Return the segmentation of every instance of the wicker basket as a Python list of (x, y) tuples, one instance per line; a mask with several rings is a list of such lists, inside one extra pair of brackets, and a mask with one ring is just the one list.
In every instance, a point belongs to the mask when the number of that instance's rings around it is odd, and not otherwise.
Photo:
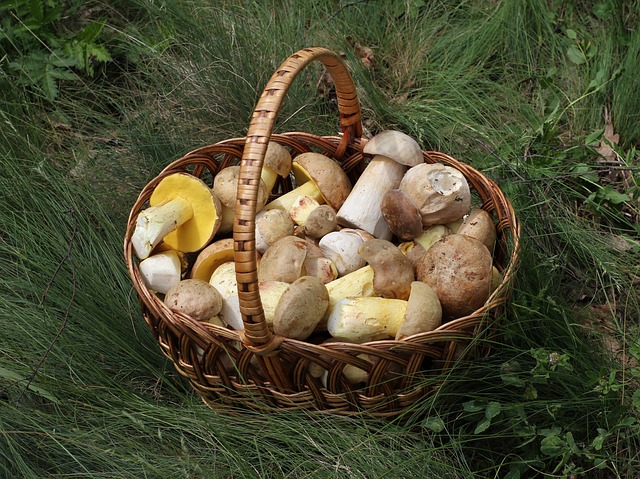
[[(274, 409), (319, 411), (345, 415), (367, 413), (376, 416), (395, 416), (407, 410), (419, 399), (430, 392), (443, 372), (464, 354), (476, 355), (487, 352), (473, 345), (487, 342), (473, 340), (497, 333), (497, 319), (508, 296), (510, 282), (518, 260), (519, 226), (511, 206), (495, 182), (471, 167), (443, 153), (423, 151), (424, 162), (439, 162), (457, 168), (466, 176), (479, 205), (493, 215), (499, 233), (493, 262), (503, 274), (503, 281), (483, 306), (472, 314), (446, 323), (436, 330), (400, 340), (383, 340), (360, 344), (337, 342), (322, 345), (275, 336), (266, 326), (258, 288), (255, 253), (255, 199), (267, 143), (274, 141), (286, 146), (293, 155), (314, 150), (339, 160), (344, 170), (354, 183), (363, 169), (361, 114), (354, 84), (343, 61), (332, 51), (321, 48), (302, 49), (287, 59), (270, 79), (258, 102), (246, 138), (231, 139), (197, 149), (172, 163), (143, 189), (130, 214), (124, 245), (125, 259), (147, 323), (164, 353), (211, 408), (242, 407), (266, 411)], [(238, 331), (196, 321), (185, 315), (172, 312), (142, 281), (130, 240), (138, 213), (146, 206), (155, 186), (165, 176), (178, 172), (188, 172), (212, 184), (214, 175), (223, 168), (239, 162), (241, 167), (233, 237), (240, 306), (245, 329)], [(275, 120), (285, 94), (297, 74), (311, 62), (320, 60), (332, 76), (336, 89), (342, 132), (340, 136), (321, 136), (297, 132), (271, 135)], [(368, 372), (366, 384), (356, 387), (351, 385), (342, 372), (349, 364)], [(325, 384), (310, 371), (310, 367), (326, 369)], [(275, 190), (281, 194), (291, 189), (291, 181), (283, 181)]]

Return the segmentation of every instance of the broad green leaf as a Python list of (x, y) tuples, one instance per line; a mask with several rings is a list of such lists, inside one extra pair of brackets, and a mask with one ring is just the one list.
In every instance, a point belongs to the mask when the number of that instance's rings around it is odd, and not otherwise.
[(544, 454), (550, 457), (555, 457), (559, 455), (563, 454), (567, 446), (566, 442), (560, 437), (555, 435), (553, 435), (544, 438), (541, 442), (540, 451)]
[(427, 418), (421, 423), (422, 427), (430, 430), (436, 433), (442, 432), (445, 428), (445, 423), (441, 418), (432, 416)]
[(484, 410), (485, 409), (485, 405), (481, 404), (474, 400), (463, 403), (463, 407), (464, 411), (469, 412), (479, 412)]
[(567, 37), (574, 40), (577, 39), (577, 33), (572, 29), (567, 29), (566, 32)]
[(578, 65), (584, 64), (587, 60), (583, 52), (579, 47), (573, 45), (567, 49), (567, 56), (570, 61), (575, 64)]
[(487, 406), (485, 413), (485, 415), (488, 419), (492, 419), (496, 417), (501, 411), (501, 404), (498, 402), (490, 402)]
[(474, 434), (479, 434), (485, 431), (490, 427), (491, 423), (491, 419), (487, 417), (485, 417), (478, 423), (475, 430), (474, 429)]
[(604, 132), (604, 129), (597, 129), (588, 135), (585, 139), (585, 144), (588, 145), (596, 145), (600, 140)]

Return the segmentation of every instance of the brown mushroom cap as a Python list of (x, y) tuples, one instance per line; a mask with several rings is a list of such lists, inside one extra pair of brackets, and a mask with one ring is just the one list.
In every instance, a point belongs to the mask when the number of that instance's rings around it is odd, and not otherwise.
[(402, 191), (398, 189), (388, 190), (383, 197), (380, 207), (383, 217), (393, 234), (402, 240), (409, 240), (421, 235), (423, 226), (421, 214), (418, 208), (412, 200)]
[(401, 251), (397, 246), (388, 241), (380, 239), (374, 239), (364, 242), (359, 249), (359, 253), (374, 270), (374, 278), (373, 285), (375, 293), (385, 298), (398, 299), (404, 300), (409, 299), (411, 284), (415, 280), (413, 267), (410, 261)]
[(333, 231), (337, 228), (337, 219), (335, 210), (329, 205), (325, 204), (319, 206), (312, 211), (307, 218), (304, 227), (304, 231), (307, 236), (317, 239)]
[(366, 143), (363, 149), (363, 153), (371, 155), (380, 155), (388, 157), (401, 164), (412, 167), (419, 164), (424, 161), (422, 152), (417, 142), (412, 138), (404, 133), (394, 130), (386, 130), (377, 134)]
[(327, 156), (313, 152), (307, 152), (296, 156), (293, 161), (292, 167), (297, 184), (299, 185), (308, 181), (313, 181), (316, 185), (325, 201), (328, 204), (336, 211), (341, 207), (351, 190), (351, 183), (345, 172), (337, 162)]
[(164, 236), (163, 241), (173, 249), (184, 252), (194, 252), (204, 247), (213, 237), (219, 228), (221, 219), (221, 205), (219, 200), (213, 192), (201, 179), (186, 173), (174, 173), (162, 179), (155, 188), (149, 200), (150, 206), (158, 206), (178, 196), (188, 201), (193, 211), (193, 216), (175, 230)]
[(303, 276), (293, 282), (282, 295), (276, 307), (274, 316), (273, 325), (275, 333), (289, 338), (303, 340), (312, 334), (317, 325), (323, 317), (329, 305), (329, 296), (325, 285), (317, 278), (309, 276)]
[(481, 307), (489, 297), (492, 272), (492, 258), (490, 252), (483, 243), (474, 238), (459, 234), (453, 234), (444, 237), (432, 245), (422, 257), (422, 261), (416, 268), (417, 279), (424, 282), (432, 287), (436, 293), (441, 303), (444, 317), (450, 319), (469, 315)]
[(292, 165), (292, 157), (287, 148), (274, 141), (270, 141), (267, 148), (264, 159), (264, 165), (272, 169), (280, 176), (285, 177), (290, 173)]
[(171, 310), (183, 313), (199, 321), (208, 321), (219, 313), (222, 307), (222, 299), (221, 295), (216, 288), (205, 281), (197, 279), (186, 279), (181, 281), (168, 290), (163, 301)]
[[(239, 175), (240, 169), (240, 165), (233, 165), (225, 168), (216, 174), (214, 181), (213, 191), (223, 205), (235, 211)], [(256, 211), (261, 210), (267, 202), (269, 194), (264, 181), (260, 180), (260, 186), (258, 190), (258, 195)]]
[(463, 234), (467, 236), (473, 237), (481, 241), (491, 251), (493, 250), (497, 235), (495, 224), (494, 224), (490, 214), (482, 208), (473, 208), (457, 230), (458, 234)]
[(232, 238), (226, 238), (214, 242), (201, 251), (196, 258), (190, 273), (190, 278), (202, 280), (208, 282), (212, 274), (217, 267), (223, 263), (233, 260), (234, 254), (234, 244)]
[(419, 281), (414, 281), (411, 285), (411, 290), (406, 309), (404, 322), (400, 326), (396, 334), (396, 340), (402, 339), (408, 336), (415, 334), (431, 331), (440, 326), (442, 319), (442, 308), (439, 300), (435, 292), (430, 286), (423, 282)]
[(449, 223), (463, 217), (470, 208), (471, 195), (467, 180), (461, 172), (455, 168), (437, 163), (433, 164), (422, 163), (409, 169), (401, 180), (399, 188), (413, 201), (418, 208), (422, 217), (423, 226), (427, 227), (432, 225)]
[(267, 249), (261, 260), (258, 270), (258, 281), (268, 281), (272, 280), (292, 283), (305, 274), (304, 269), (304, 262), (307, 256), (308, 243), (304, 240), (295, 236), (285, 236), (277, 241)]
[(294, 229), (294, 223), (288, 214), (284, 210), (276, 209), (266, 211), (263, 210), (257, 213), (255, 221), (256, 227), (256, 249), (262, 254), (274, 243), (279, 239), (284, 237), (293, 235)]

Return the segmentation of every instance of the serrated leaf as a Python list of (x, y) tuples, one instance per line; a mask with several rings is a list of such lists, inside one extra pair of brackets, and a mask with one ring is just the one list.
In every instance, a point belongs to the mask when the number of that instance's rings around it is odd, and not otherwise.
[(567, 50), (567, 56), (570, 61), (575, 64), (578, 65), (584, 64), (587, 60), (582, 50), (575, 45), (571, 45)]

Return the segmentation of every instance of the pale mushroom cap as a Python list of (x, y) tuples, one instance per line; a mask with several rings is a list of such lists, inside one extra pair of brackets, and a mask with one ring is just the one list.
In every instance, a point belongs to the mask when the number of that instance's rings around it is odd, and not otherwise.
[(301, 184), (308, 180), (315, 183), (326, 203), (330, 205), (335, 211), (338, 211), (351, 191), (351, 183), (345, 172), (337, 162), (326, 156), (318, 153), (310, 152), (299, 154), (294, 159), (292, 165), (297, 184)]
[(297, 279), (304, 275), (304, 262), (306, 258), (308, 246), (306, 240), (293, 236), (286, 236), (276, 241), (271, 247), (267, 249), (261, 260), (258, 270), (258, 281), (265, 281), (274, 280), (292, 283)]
[(210, 279), (212, 274), (218, 266), (228, 261), (232, 261), (234, 256), (234, 245), (233, 238), (224, 238), (213, 243), (208, 246), (199, 253), (192, 267), (190, 274), (190, 278), (206, 281)]
[(217, 315), (220, 311), (222, 307), (222, 297), (216, 288), (205, 281), (197, 279), (185, 279), (173, 286), (166, 294), (164, 301), (165, 305), (171, 310), (183, 313), (200, 321), (207, 321)]
[(260, 254), (264, 254), (269, 247), (278, 240), (284, 237), (293, 235), (294, 229), (294, 224), (288, 213), (283, 210), (277, 209), (267, 211), (263, 210), (257, 213), (255, 218), (256, 230), (256, 248)]
[(436, 224), (443, 224), (455, 221), (463, 217), (470, 208), (471, 197), (469, 185), (463, 174), (455, 168), (437, 163), (433, 164), (422, 163), (408, 170), (400, 183), (399, 189), (403, 191), (415, 204), (418, 208), (422, 217), (423, 226), (427, 227)]
[(407, 300), (410, 294), (411, 283), (414, 281), (414, 270), (411, 262), (396, 245), (388, 241), (380, 239), (374, 239), (365, 242), (359, 249), (359, 253), (374, 270), (374, 280), (373, 285), (375, 293), (385, 298), (400, 299)]
[(307, 236), (315, 239), (320, 238), (333, 231), (337, 228), (337, 217), (335, 211), (329, 204), (317, 206), (307, 217), (304, 227), (304, 231)]
[(414, 281), (411, 285), (411, 290), (405, 313), (405, 319), (397, 331), (396, 336), (397, 340), (416, 334), (431, 331), (440, 326), (442, 319), (442, 307), (435, 291), (428, 285), (420, 281)]
[(193, 216), (174, 231), (170, 232), (164, 237), (163, 241), (174, 249), (183, 252), (192, 252), (200, 250), (213, 238), (220, 225), (221, 205), (219, 200), (212, 191), (201, 179), (186, 173), (174, 173), (162, 179), (155, 188), (149, 200), (151, 206), (156, 206), (176, 196), (180, 196), (189, 202), (193, 211)]
[(412, 167), (423, 162), (423, 154), (417, 142), (412, 138), (404, 133), (394, 130), (385, 130), (371, 138), (366, 144), (363, 149), (363, 153), (371, 155), (380, 155), (388, 157), (401, 164)]
[(258, 283), (259, 288), (259, 292), (265, 318), (265, 321), (269, 327), (273, 328), (273, 321), (277, 305), (284, 292), (288, 289), (289, 283), (278, 281), (262, 281)]
[(292, 165), (292, 158), (289, 150), (285, 147), (274, 141), (270, 141), (267, 148), (264, 159), (264, 164), (272, 169), (280, 176), (285, 177), (290, 173)]
[[(223, 205), (235, 211), (240, 165), (233, 165), (225, 168), (216, 174), (214, 181), (213, 191)], [(256, 211), (260, 211), (267, 202), (269, 193), (265, 184), (261, 179), (258, 191), (258, 195), (256, 207)]]
[(364, 243), (363, 239), (358, 233), (353, 230), (340, 230), (330, 232), (322, 237), (319, 242), (319, 246), (322, 251), (324, 256), (332, 261), (337, 269), (339, 276), (343, 276), (360, 268), (365, 265), (365, 259), (358, 253), (359, 249)]
[(415, 204), (405, 193), (398, 189), (387, 191), (383, 197), (380, 207), (383, 217), (393, 234), (402, 240), (409, 240), (421, 235), (423, 226), (421, 214), (418, 208)]
[(422, 257), (422, 261), (416, 268), (417, 279), (426, 283), (434, 289), (442, 305), (443, 315), (447, 320), (471, 314), (485, 303), (489, 296), (491, 286), (492, 266), (492, 256), (484, 244), (478, 240), (461, 234), (453, 234), (444, 237), (433, 244)]
[(309, 276), (303, 276), (292, 283), (282, 295), (275, 311), (273, 323), (275, 333), (289, 338), (303, 340), (312, 334), (317, 325), (324, 316), (329, 304), (329, 297), (326, 287), (319, 279)]

